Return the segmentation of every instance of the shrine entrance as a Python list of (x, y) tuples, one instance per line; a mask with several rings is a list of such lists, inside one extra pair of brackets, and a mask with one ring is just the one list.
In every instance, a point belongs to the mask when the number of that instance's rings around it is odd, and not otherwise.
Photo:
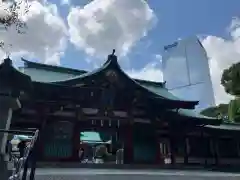
[(58, 122), (53, 122), (49, 123), (46, 129), (44, 136), (45, 136), (43, 144), (43, 159), (51, 160), (55, 160), (59, 161), (66, 160), (66, 161), (72, 158), (73, 154), (73, 141), (72, 141), (74, 133), (74, 123), (67, 121), (56, 121)]
[[(116, 151), (120, 148), (122, 148), (124, 142), (123, 137), (123, 133), (120, 132), (124, 130), (123, 124), (122, 126), (121, 120), (110, 120), (109, 118), (105, 118), (105, 120), (101, 120), (97, 119), (97, 120), (90, 119), (83, 121), (78, 121), (76, 124), (77, 129), (76, 127), (74, 134), (74, 156), (73, 160), (78, 162), (83, 160), (84, 159), (90, 161), (96, 156), (96, 147), (103, 145), (107, 148), (107, 151), (111, 157), (109, 157), (107, 161), (109, 162), (113, 161), (115, 162)], [(80, 151), (84, 151), (84, 155), (80, 155)]]
[(159, 145), (155, 130), (152, 124), (145, 124), (135, 123), (133, 126), (133, 152), (134, 158), (133, 156), (134, 162), (134, 163), (143, 164), (154, 164), (158, 163), (159, 150)]

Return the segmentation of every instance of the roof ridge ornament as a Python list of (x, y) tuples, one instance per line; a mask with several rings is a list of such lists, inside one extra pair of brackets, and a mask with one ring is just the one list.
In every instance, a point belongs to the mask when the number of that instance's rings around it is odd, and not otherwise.
[(112, 54), (113, 55), (114, 55), (116, 50), (114, 48)]
[(108, 61), (116, 61), (117, 63), (117, 56), (115, 54), (116, 50), (114, 49), (113, 49), (112, 54), (108, 55)]
[(4, 59), (3, 64), (8, 66), (12, 66), (12, 61), (9, 56), (8, 57)]

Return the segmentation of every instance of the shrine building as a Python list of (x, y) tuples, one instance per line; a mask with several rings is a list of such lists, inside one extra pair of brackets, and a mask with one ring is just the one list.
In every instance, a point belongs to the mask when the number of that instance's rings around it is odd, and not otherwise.
[[(181, 99), (170, 93), (165, 87), (165, 83), (148, 81), (129, 77), (118, 64), (117, 56), (112, 53), (101, 67), (89, 72), (85, 71), (37, 63), (22, 59), (24, 66), (18, 69), (12, 66), (10, 58), (5, 59), (0, 66), (0, 80), (1, 92), (1, 96), (12, 96), (17, 97), (21, 105), (20, 109), (13, 111), (10, 129), (25, 129), (36, 128), (40, 130), (40, 140), (38, 146), (38, 155), (39, 161), (54, 161), (79, 162), (79, 147), (83, 141), (82, 132), (98, 132), (103, 142), (111, 142), (111, 153), (115, 153), (117, 148), (124, 148), (124, 164), (163, 164), (166, 157), (171, 158), (171, 164), (183, 163), (188, 164), (240, 164), (240, 125), (223, 123), (221, 119), (206, 117), (194, 112), (194, 108), (199, 102)], [(10, 85), (13, 89), (7, 89)]]

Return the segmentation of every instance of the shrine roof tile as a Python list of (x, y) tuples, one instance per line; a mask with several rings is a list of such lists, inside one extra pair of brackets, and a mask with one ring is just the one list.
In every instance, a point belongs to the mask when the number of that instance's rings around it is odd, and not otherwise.
[[(77, 77), (86, 73), (90, 73), (88, 71), (84, 70), (79, 70), (71, 68), (64, 67), (51, 65), (44, 64), (36, 62), (29, 61), (25, 59), (22, 58), (22, 60), (24, 63), (24, 68), (42, 69), (45, 70), (49, 71), (62, 73), (65, 74), (71, 74), (76, 76)], [(165, 85), (165, 83), (163, 82), (158, 82), (146, 80), (139, 79), (133, 78), (133, 79), (141, 84), (154, 86), (159, 87), (164, 87)], [(67, 79), (63, 79), (64, 82)]]
[(80, 75), (85, 73), (88, 71), (82, 70), (80, 70), (64, 67), (51, 65), (45, 64), (40, 63), (36, 62), (29, 61), (23, 58), (22, 57), (22, 61), (24, 62), (24, 68), (31, 68), (38, 69), (42, 69), (55, 72), (71, 74), (76, 75)]

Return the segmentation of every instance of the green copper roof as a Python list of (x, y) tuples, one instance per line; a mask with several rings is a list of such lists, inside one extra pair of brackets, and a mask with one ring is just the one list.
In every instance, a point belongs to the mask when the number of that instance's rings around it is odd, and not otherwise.
[(78, 70), (70, 68), (63, 67), (59, 66), (55, 66), (51, 65), (43, 64), (35, 62), (32, 62), (22, 58), (23, 63), (24, 61), (24, 66), (27, 68), (42, 69), (55, 72), (71, 74), (76, 75), (80, 75), (85, 73), (88, 71), (82, 70)]
[[(66, 74), (71, 74), (76, 76), (77, 77), (78, 77), (83, 74), (88, 73), (88, 71), (82, 70), (80, 70), (69, 68), (59, 66), (55, 66), (51, 65), (43, 64), (35, 62), (32, 62), (22, 58), (22, 60), (24, 63), (24, 68), (28, 68), (37, 69), (35, 70), (39, 69), (49, 71), (61, 73)], [(134, 79), (135, 81), (147, 86), (147, 85), (160, 87), (164, 87), (165, 85), (165, 83), (161, 82), (157, 82), (144, 80), (138, 79)], [(64, 82), (67, 79), (63, 79)]]
[(101, 136), (99, 132), (89, 131), (84, 131), (86, 132), (81, 132), (80, 135), (80, 141), (92, 144), (104, 143), (108, 143), (107, 144), (111, 143), (111, 140), (105, 141), (101, 138)]
[(219, 125), (222, 123), (222, 120), (217, 118), (215, 118), (204, 116), (193, 110), (185, 109), (179, 109), (177, 110), (168, 110), (172, 113), (175, 113), (175, 116), (177, 113), (178, 117), (180, 115), (182, 117), (191, 119), (196, 120), (197, 120), (197, 123), (203, 124), (216, 125), (214, 126)]
[(171, 93), (165, 88), (162, 86), (156, 85), (158, 84), (144, 83), (139, 83), (139, 84), (147, 89), (148, 89), (153, 92), (159, 95), (160, 96), (170, 99), (175, 100), (181, 100), (181, 99), (175, 96)]
[(179, 109), (178, 113), (181, 115), (187, 116), (190, 117), (202, 118), (213, 119), (217, 119), (215, 118), (204, 116), (192, 110), (183, 109)]
[(179, 109), (178, 113), (183, 116), (191, 118), (195, 118), (205, 120), (211, 120), (211, 121), (213, 125), (217, 125), (221, 124), (222, 121), (219, 119), (210, 117), (204, 116), (199, 113), (194, 111), (194, 110), (183, 109)]

